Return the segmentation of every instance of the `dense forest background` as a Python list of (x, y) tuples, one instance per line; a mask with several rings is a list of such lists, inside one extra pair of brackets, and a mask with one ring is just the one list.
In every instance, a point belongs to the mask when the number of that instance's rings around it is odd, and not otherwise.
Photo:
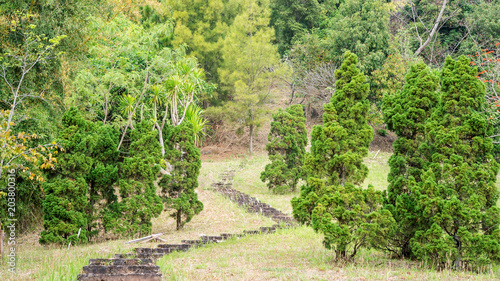
[[(320, 123), (323, 107), (335, 93), (335, 70), (339, 69), (347, 50), (357, 55), (357, 68), (366, 76), (369, 105), (367, 121), (381, 135), (387, 134), (382, 113), (383, 99), (395, 95), (403, 89), (406, 75), (413, 64), (424, 63), (434, 73), (439, 72), (448, 56), (455, 59), (464, 54), (480, 71), (477, 77), (486, 87), (486, 104), (480, 111), (487, 116), (496, 159), (500, 158), (498, 107), (500, 64), (500, 0), (477, 0), (406, 1), (354, 0), (336, 1), (302, 0), (298, 1), (278, 0), (247, 1), (237, 0), (86, 0), (13, 0), (0, 2), (0, 134), (1, 180), (7, 187), (8, 171), (14, 168), (17, 193), (16, 218), (20, 219), (22, 232), (39, 226), (43, 216), (44, 226), (40, 243), (96, 240), (104, 232), (116, 235), (144, 234), (151, 231), (151, 219), (165, 209), (170, 211), (179, 228), (203, 208), (194, 191), (196, 178), (200, 167), (200, 147), (227, 147), (244, 145), (252, 154), (259, 129), (268, 128), (272, 111), (296, 104), (303, 104), (307, 124)], [(0, 216), (3, 222), (8, 216), (7, 191), (0, 189)], [(83, 227), (85, 232), (77, 238), (76, 231)]]

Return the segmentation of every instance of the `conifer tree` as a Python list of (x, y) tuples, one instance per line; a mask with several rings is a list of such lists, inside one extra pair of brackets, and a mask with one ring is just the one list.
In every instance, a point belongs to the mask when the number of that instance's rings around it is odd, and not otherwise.
[(498, 198), (498, 191), (495, 185), (499, 167), (491, 152), (493, 147), (491, 138), (487, 138), (493, 131), (482, 111), (485, 100), (485, 87), (477, 78), (477, 69), (470, 68), (468, 59), (463, 56), (456, 61), (448, 57), (441, 71), (441, 100), (438, 108), (433, 114), (430, 121), (426, 125), (426, 131), (428, 136), (426, 150), (431, 160), (429, 168), (422, 176), (422, 183), (413, 189), (424, 218), (430, 220), (431, 225), (427, 230), (418, 230), (411, 242), (412, 249), (418, 258), (431, 261), (440, 265), (445, 265), (447, 261), (452, 261), (454, 269), (476, 268), (499, 258), (500, 249), (499, 210), (496, 206)]
[(267, 182), (267, 186), (275, 192), (283, 192), (287, 190), (294, 191), (302, 173), (301, 169), (303, 162), (305, 151), (305, 147), (307, 144), (307, 131), (305, 125), (305, 119), (302, 105), (298, 104), (290, 107), (284, 111), (279, 109), (277, 113), (273, 114), (273, 122), (271, 122), (271, 128), (268, 137), (268, 143), (266, 146), (271, 163), (266, 165), (265, 169), (261, 174), (261, 180)]
[[(373, 130), (367, 125), (366, 120), (369, 104), (366, 98), (369, 87), (364, 76), (356, 66), (358, 58), (353, 53), (346, 52), (341, 68), (336, 71), (336, 90), (329, 103), (324, 105), (323, 125), (314, 126), (311, 138), (311, 153), (306, 154), (305, 161), (303, 169), (308, 181), (308, 185), (312, 184), (310, 178), (326, 181), (325, 185), (336, 185), (348, 182), (356, 184), (362, 182), (367, 174), (367, 167), (362, 163), (362, 159), (368, 152), (368, 146), (373, 137)], [(314, 206), (308, 206), (304, 209), (298, 206), (310, 201), (308, 197), (313, 196), (314, 191), (307, 186), (301, 188), (301, 194), (299, 198), (292, 201), (292, 205), (296, 204), (294, 208), (294, 215), (299, 222), (308, 223)], [(314, 205), (314, 201), (306, 204)]]
[(366, 98), (369, 88), (365, 77), (356, 66), (357, 62), (357, 56), (348, 51), (344, 56), (344, 61), (340, 69), (335, 72), (336, 80), (336, 90), (329, 103), (324, 105), (323, 125), (314, 126), (311, 138), (311, 153), (306, 155), (303, 169), (308, 181), (308, 185), (302, 187), (300, 197), (292, 199), (294, 217), (300, 222), (309, 223), (311, 219), (311, 214), (321, 190), (315, 190), (313, 186), (320, 186), (317, 181), (311, 179), (325, 180), (325, 185), (343, 185), (347, 182), (358, 184), (362, 182), (368, 173), (368, 169), (363, 163), (363, 157), (368, 154), (368, 147), (373, 137), (373, 130), (366, 121), (370, 104)]
[(414, 184), (421, 182), (421, 176), (427, 165), (428, 159), (419, 149), (424, 142), (425, 135), (425, 123), (431, 115), (439, 100), (437, 91), (439, 84), (439, 77), (431, 72), (424, 63), (418, 63), (412, 66), (406, 77), (406, 81), (403, 90), (393, 95), (385, 95), (383, 107), (385, 122), (390, 130), (396, 133), (397, 138), (393, 145), (394, 151), (389, 160), (390, 170), (388, 178), (389, 184), (387, 209), (390, 210), (396, 222), (387, 247), (390, 251), (400, 256), (409, 257), (411, 253), (410, 246), (410, 240), (418, 229), (424, 229), (426, 225), (419, 215), (417, 201), (411, 189)]
[(151, 218), (159, 216), (163, 209), (161, 198), (157, 195), (154, 183), (161, 167), (157, 164), (161, 162), (161, 148), (158, 141), (157, 132), (150, 130), (153, 126), (152, 122), (143, 121), (135, 126), (130, 135), (131, 142), (128, 151), (128, 156), (124, 158), (120, 166), (120, 171), (118, 183), (121, 201), (111, 204), (109, 210), (105, 215), (103, 220), (107, 230), (120, 235), (127, 236), (142, 236), (150, 234), (152, 230), (152, 225)]
[(369, 145), (373, 137), (373, 130), (367, 123), (369, 104), (367, 98), (369, 87), (364, 76), (356, 66), (357, 56), (346, 51), (341, 68), (336, 71), (336, 89), (329, 104), (324, 105), (323, 126), (316, 126), (313, 132), (311, 154), (307, 156), (304, 167), (308, 173), (308, 186), (302, 187), (300, 197), (292, 200), (294, 217), (301, 222), (310, 223), (315, 230), (324, 234), (324, 244), (326, 248), (335, 250), (338, 259), (353, 259), (360, 247), (380, 243), (386, 235), (389, 227), (392, 223), (392, 215), (386, 210), (382, 210), (383, 194), (371, 186), (366, 190), (355, 186), (363, 181), (367, 174), (368, 170), (362, 163), (363, 157), (367, 155)]
[(43, 203), (44, 217), (44, 230), (41, 234), (40, 243), (67, 243), (71, 241), (76, 242), (79, 229), (82, 229), (77, 241), (84, 242), (98, 234), (99, 228), (97, 224), (106, 208), (117, 200), (113, 187), (118, 177), (118, 169), (116, 163), (119, 155), (116, 149), (118, 138), (118, 131), (109, 126), (84, 120), (76, 108), (72, 108), (65, 113), (62, 119), (63, 128), (60, 133), (58, 142), (64, 147), (65, 152), (59, 155), (55, 169), (48, 174), (48, 181), (43, 185), (45, 196)]
[(165, 134), (166, 145), (168, 148), (166, 155), (166, 159), (173, 168), (170, 172), (170, 175), (164, 175), (159, 183), (161, 190), (161, 194), (166, 210), (173, 210), (172, 216), (176, 221), (177, 230), (179, 230), (197, 214), (203, 210), (203, 203), (199, 201), (195, 190), (198, 185), (198, 178), (201, 165), (200, 154), (200, 150), (196, 146), (194, 142), (193, 131), (191, 124), (185, 122), (180, 125), (175, 127), (170, 127)]
[(394, 223), (391, 213), (388, 210), (382, 209), (384, 196), (381, 191), (377, 191), (370, 185), (367, 190), (353, 185), (349, 182), (344, 185), (334, 185), (326, 187), (324, 191), (312, 213), (312, 226), (315, 231), (321, 232), (324, 236), (323, 243), (327, 249), (335, 250), (337, 259), (348, 260), (353, 260), (360, 248), (372, 246), (380, 247), (386, 244), (386, 238)]
[(220, 87), (221, 91), (227, 91), (232, 94), (233, 100), (225, 104), (225, 112), (228, 116), (238, 127), (238, 131), (242, 132), (247, 128), (249, 133), (249, 152), (253, 154), (253, 138), (256, 131), (263, 123), (267, 113), (266, 104), (270, 94), (272, 83), (278, 72), (275, 68), (278, 64), (279, 58), (276, 47), (272, 43), (274, 39), (274, 31), (269, 26), (270, 15), (269, 0), (261, 1), (252, 0), (245, 3), (244, 9), (234, 20), (224, 40), (222, 51), (223, 62), (218, 71), (221, 80)]

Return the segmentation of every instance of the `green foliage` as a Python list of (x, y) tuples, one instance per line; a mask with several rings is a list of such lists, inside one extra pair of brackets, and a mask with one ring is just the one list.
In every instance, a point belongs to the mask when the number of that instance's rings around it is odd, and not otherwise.
[(499, 210), (496, 206), (499, 194), (495, 184), (499, 166), (491, 153), (493, 147), (491, 139), (486, 137), (493, 131), (482, 111), (485, 100), (485, 86), (476, 78), (478, 69), (472, 69), (466, 57), (462, 56), (456, 61), (448, 57), (441, 71), (441, 102), (425, 126), (427, 137), (427, 145), (421, 149), (427, 153), (430, 162), (427, 173), (422, 174), (421, 182), (412, 190), (422, 211), (422, 219), (429, 220), (431, 228), (417, 231), (410, 243), (418, 258), (428, 260), (442, 266), (449, 260), (455, 269), (468, 268), (477, 268), (499, 258), (498, 234), (500, 221)]
[(500, 12), (500, 1), (496, 0), (490, 1), (478, 1), (480, 2), (467, 10), (465, 19), (470, 29), (470, 36), (461, 45), (462, 53), (471, 53), (467, 49), (471, 49), (478, 53), (482, 49), (488, 48), (499, 40), (500, 36), (500, 23), (497, 16)]
[[(46, 163), (49, 167), (52, 161), (46, 161), (47, 157), (41, 153), (41, 147), (38, 135), (32, 132), (44, 132), (32, 125), (41, 124), (49, 126), (54, 124), (44, 124), (45, 118), (41, 117), (33, 122), (26, 122), (25, 119), (30, 119), (44, 113), (47, 108), (45, 102), (42, 106), (40, 101), (45, 101), (44, 90), (39, 93), (40, 87), (32, 82), (36, 80), (38, 68), (44, 69), (43, 65), (49, 63), (52, 56), (57, 56), (55, 49), (61, 42), (65, 36), (50, 38), (42, 34), (38, 34), (35, 25), (28, 23), (34, 16), (21, 14), (7, 26), (8, 31), (24, 39), (17, 47), (6, 43), (0, 50), (0, 109), (0, 134), (1, 150), (0, 161), (0, 179), (4, 170), (15, 166), (25, 170), (29, 167), (22, 165), (31, 162), (31, 168), (35, 168), (36, 173), (38, 169), (37, 181), (42, 179), (39, 171), (40, 165), (36, 165), (40, 159), (42, 169)], [(45, 145), (44, 150), (52, 151), (55, 145)], [(53, 127), (44, 131), (53, 133)], [(26, 128), (32, 134), (25, 134)], [(43, 141), (49, 141), (45, 137)]]
[(173, 167), (168, 175), (164, 175), (159, 183), (161, 190), (161, 196), (165, 205), (166, 210), (172, 210), (171, 216), (176, 220), (177, 229), (180, 229), (196, 215), (203, 210), (203, 203), (199, 201), (195, 190), (198, 185), (198, 177), (201, 166), (200, 151), (194, 144), (192, 127), (188, 123), (184, 123), (179, 126), (173, 127), (169, 127), (165, 134), (165, 139), (167, 146), (166, 160)]
[(106, 125), (95, 124), (89, 121), (84, 120), (76, 108), (72, 108), (64, 114), (62, 122), (64, 126), (59, 135), (59, 141), (66, 151), (59, 155), (55, 170), (49, 173), (47, 182), (43, 186), (46, 197), (43, 202), (44, 218), (44, 230), (41, 235), (40, 243), (65, 243), (75, 240), (79, 228), (83, 228), (78, 241), (85, 242), (99, 232), (97, 224), (108, 205), (116, 201), (113, 185), (118, 178), (118, 169), (115, 165), (119, 155), (116, 150), (118, 135), (116, 130)]
[(271, 90), (272, 82), (276, 75), (277, 71), (274, 67), (278, 65), (278, 56), (276, 48), (271, 42), (274, 38), (273, 31), (269, 26), (269, 1), (251, 1), (245, 10), (236, 17), (224, 41), (222, 51), (223, 65), (218, 69), (221, 81), (221, 87), (234, 95), (234, 100), (224, 105), (231, 119), (241, 130), (248, 128), (250, 137), (250, 153), (253, 152), (253, 134), (264, 122), (267, 111), (265, 106)]
[(372, 90), (375, 94), (374, 99), (381, 102), (383, 98), (388, 95), (394, 95), (403, 88), (405, 80), (405, 75), (406, 71), (405, 62), (400, 54), (396, 54), (394, 55), (389, 55), (381, 68), (376, 70), (372, 74), (372, 82), (373, 86)]
[(368, 94), (369, 87), (364, 76), (357, 67), (357, 56), (349, 52), (346, 52), (341, 68), (335, 72), (336, 80), (336, 90), (329, 103), (324, 105), (323, 126), (314, 126), (311, 138), (311, 153), (306, 155), (304, 169), (308, 176), (327, 180), (327, 184), (332, 185), (344, 184), (346, 182), (357, 184), (363, 181), (368, 171), (363, 163), (363, 157), (367, 155), (369, 145), (373, 137), (373, 130), (367, 123), (367, 116), (370, 105), (366, 98)]
[[(88, 207), (87, 196), (87, 185), (84, 178), (80, 177), (76, 179), (64, 178), (57, 178), (45, 184), (44, 188), (46, 196), (43, 202), (43, 208), (44, 212), (43, 219), (43, 223), (44, 229), (41, 234), (39, 242), (43, 244), (52, 243), (65, 244), (70, 242), (82, 242), (84, 243), (88, 241), (87, 232), (88, 221), (85, 212)], [(77, 238), (79, 229), (82, 229), (79, 237)]]
[(363, 163), (363, 157), (368, 154), (368, 147), (373, 137), (373, 129), (368, 125), (366, 120), (370, 103), (366, 99), (369, 89), (364, 76), (356, 66), (357, 56), (347, 51), (342, 66), (335, 73), (337, 79), (336, 90), (329, 103), (324, 105), (323, 125), (318, 125), (313, 128), (311, 140), (311, 153), (306, 155), (303, 169), (307, 177), (307, 185), (302, 187), (300, 197), (292, 199), (293, 213), (295, 218), (302, 223), (310, 224), (311, 214), (316, 205), (323, 185), (318, 183), (318, 180), (323, 180), (327, 186), (343, 185), (348, 182), (355, 184), (361, 183), (367, 175), (368, 169)]
[(303, 162), (305, 151), (305, 147), (307, 144), (307, 131), (305, 125), (305, 119), (302, 105), (293, 105), (284, 111), (279, 109), (277, 113), (273, 114), (273, 122), (271, 122), (271, 128), (268, 137), (268, 142), (266, 146), (271, 163), (266, 166), (260, 177), (263, 182), (268, 182), (267, 186), (274, 191), (279, 193), (288, 190), (294, 191), (298, 181), (301, 177), (302, 173), (301, 169)]
[(331, 99), (330, 103), (324, 105), (323, 125), (313, 128), (311, 153), (306, 155), (306, 160), (303, 168), (307, 174), (307, 185), (302, 187), (300, 197), (292, 199), (292, 204), (294, 217), (300, 222), (312, 225), (315, 230), (324, 234), (323, 242), (326, 248), (336, 250), (337, 259), (352, 260), (360, 247), (385, 244), (385, 238), (393, 222), (391, 214), (386, 210), (382, 210), (383, 194), (374, 190), (371, 186), (366, 190), (354, 185), (362, 182), (366, 176), (368, 171), (367, 167), (363, 165), (363, 157), (368, 154), (368, 147), (373, 137), (373, 130), (367, 123), (369, 104), (366, 98), (368, 94), (369, 88), (364, 76), (356, 66), (357, 56), (346, 51), (341, 67), (335, 72), (336, 80), (336, 90)]
[[(207, 80), (209, 83), (220, 84), (221, 80), (218, 69), (222, 66), (222, 60), (225, 37), (230, 33), (229, 28), (235, 20), (236, 16), (240, 14), (247, 3), (240, 0), (217, 0), (205, 1), (183, 0), (170, 0), (165, 2), (171, 6), (173, 11), (172, 17), (175, 22), (174, 37), (172, 44), (176, 47), (187, 45), (187, 51), (188, 55), (195, 57), (199, 60), (200, 64), (208, 75)], [(221, 105), (232, 93), (228, 92), (227, 89), (219, 87), (212, 97), (206, 96), (201, 99), (205, 103), (209, 102), (215, 105)]]
[(389, 12), (387, 6), (381, 0), (347, 0), (339, 6), (337, 13), (330, 21), (330, 25), (325, 32), (329, 35), (325, 39), (325, 48), (330, 51), (330, 57), (335, 61), (340, 61), (345, 51), (350, 50), (357, 54), (359, 58), (359, 66), (362, 71), (368, 75), (382, 66), (389, 52), (389, 31), (387, 25), (389, 18)]
[(191, 124), (194, 132), (194, 142), (196, 146), (201, 146), (203, 140), (206, 135), (205, 131), (208, 126), (208, 120), (204, 119), (202, 115), (204, 111), (197, 105), (191, 104), (187, 109), (185, 118), (187, 122)]
[(124, 158), (120, 166), (120, 175), (118, 180), (119, 192), (121, 201), (110, 204), (109, 209), (104, 215), (103, 222), (106, 230), (125, 236), (133, 236), (137, 235), (142, 236), (150, 234), (152, 230), (152, 226), (151, 219), (158, 216), (163, 211), (163, 205), (161, 199), (157, 194), (155, 184), (160, 168), (158, 164), (161, 162), (161, 148), (157, 139), (157, 131), (151, 131), (153, 124), (150, 122), (143, 122), (138, 124), (131, 132), (131, 143), (128, 152), (128, 156)]
[(421, 175), (428, 165), (428, 160), (425, 153), (420, 150), (426, 138), (425, 124), (438, 104), (439, 98), (437, 91), (439, 84), (439, 77), (432, 73), (424, 63), (420, 62), (411, 66), (410, 72), (406, 75), (406, 80), (403, 90), (391, 95), (385, 95), (383, 101), (384, 119), (389, 129), (397, 134), (397, 138), (393, 145), (394, 151), (389, 160), (390, 170), (388, 178), (389, 183), (388, 190), (388, 207), (397, 223), (394, 227), (387, 248), (401, 256), (411, 257), (410, 240), (417, 230), (427, 227), (426, 223), (420, 216), (416, 197), (412, 189), (415, 184), (421, 182)]
[[(158, 44), (158, 38), (172, 35), (172, 24), (168, 22), (155, 25), (147, 29), (143, 26), (135, 23), (121, 14), (110, 21), (106, 21), (98, 17), (90, 17), (89, 30), (98, 35), (88, 42), (90, 48), (86, 59), (80, 63), (80, 68), (76, 71), (74, 80), (70, 82), (76, 93), (66, 96), (65, 103), (70, 106), (78, 106), (85, 110), (87, 119), (109, 123), (123, 123), (123, 119), (127, 120), (136, 103), (143, 103), (145, 91), (153, 85), (163, 82), (165, 74), (175, 75), (175, 61), (185, 53), (181, 50), (172, 50)], [(120, 114), (124, 108), (121, 101), (130, 105), (127, 113)]]
[(319, 2), (323, 1), (311, 0), (302, 1), (282, 0), (271, 0), (271, 26), (276, 30), (276, 38), (279, 54), (284, 55), (290, 48), (292, 42), (296, 36), (299, 36), (315, 28), (322, 21), (323, 13), (323, 8)]
[(394, 222), (390, 212), (386, 210), (382, 210), (382, 206), (384, 195), (379, 191), (375, 191), (371, 185), (365, 190), (350, 183), (344, 185), (328, 186), (314, 209), (312, 215), (312, 228), (324, 234), (324, 238), (323, 242), (326, 248), (335, 250), (337, 259), (352, 260), (355, 256), (360, 247), (385, 245), (385, 238)]

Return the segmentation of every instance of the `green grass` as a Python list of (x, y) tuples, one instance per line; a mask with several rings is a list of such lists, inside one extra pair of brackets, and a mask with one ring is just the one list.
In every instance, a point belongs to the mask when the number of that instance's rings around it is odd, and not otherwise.
[[(418, 262), (390, 259), (381, 251), (363, 249), (357, 257), (356, 263), (342, 264), (334, 261), (334, 254), (322, 246), (322, 235), (314, 232), (310, 227), (304, 226), (292, 229), (279, 230), (274, 234), (253, 235), (166, 256), (158, 261), (164, 275), (164, 280), (499, 280), (500, 268), (497, 264), (484, 274), (446, 270), (438, 271), (423, 266)], [(298, 192), (282, 195), (274, 195), (260, 180), (260, 173), (268, 162), (266, 154), (257, 154), (250, 157), (227, 160), (213, 160), (203, 161), (199, 179), (200, 185), (197, 191), (200, 199), (206, 208), (180, 231), (176, 231), (174, 220), (166, 213), (153, 220), (153, 233), (166, 232), (164, 238), (170, 243), (178, 243), (183, 239), (196, 239), (201, 234), (213, 235), (225, 232), (237, 233), (262, 226), (274, 224), (269, 218), (249, 213), (212, 190), (210, 184), (218, 179), (220, 173), (227, 169), (235, 169), (234, 187), (261, 200), (287, 213), (291, 213), (290, 199), (299, 194)], [(38, 244), (38, 232), (20, 238), (18, 252), (18, 271), (15, 275), (8, 273), (6, 264), (0, 266), (0, 280), (74, 280), (91, 258), (111, 258), (116, 253), (131, 252), (135, 246), (144, 246), (155, 247), (156, 243), (128, 245), (122, 240), (73, 247), (69, 249), (58, 247), (43, 247)], [(370, 152), (364, 160), (370, 171), (364, 185), (373, 184), (378, 191), (387, 188), (387, 178), (389, 153)]]
[(333, 253), (322, 246), (321, 241), (321, 236), (308, 227), (303, 226), (293, 229), (278, 230), (276, 234), (269, 234), (249, 236), (220, 243), (182, 253), (165, 256), (157, 263), (162, 269), (164, 280), (451, 280), (492, 280), (499, 276), (499, 269), (486, 274), (475, 274), (467, 272), (447, 271), (436, 271), (424, 268), (420, 263), (395, 260), (391, 260), (381, 252), (373, 250), (362, 250), (355, 264), (341, 264), (335, 262)]

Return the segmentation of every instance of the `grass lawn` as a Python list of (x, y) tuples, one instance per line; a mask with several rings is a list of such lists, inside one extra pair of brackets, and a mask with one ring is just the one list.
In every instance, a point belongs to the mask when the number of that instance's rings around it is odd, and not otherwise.
[[(437, 271), (424, 267), (420, 263), (409, 261), (391, 260), (382, 252), (375, 250), (364, 250), (358, 255), (355, 264), (340, 264), (334, 261), (334, 254), (322, 246), (322, 237), (310, 228), (303, 226), (298, 228), (279, 230), (275, 234), (253, 235), (165, 256), (156, 263), (161, 266), (165, 280), (500, 280), (500, 267), (496, 265), (486, 274), (451, 271)], [(253, 156), (230, 160), (204, 160), (199, 180), (200, 186), (197, 190), (200, 199), (205, 205), (205, 209), (180, 231), (175, 231), (175, 221), (166, 214), (153, 220), (153, 233), (165, 232), (164, 239), (171, 243), (178, 243), (183, 239), (196, 239), (200, 234), (215, 235), (223, 232), (240, 233), (241, 231), (274, 224), (269, 218), (249, 213), (211, 190), (210, 184), (218, 179), (218, 175), (226, 169), (235, 169), (234, 188), (251, 195), (289, 214), (292, 210), (289, 200), (300, 192), (283, 195), (276, 195), (270, 192), (260, 180), (260, 173), (268, 162), (266, 154), (257, 154)], [(73, 247), (69, 249), (57, 247), (43, 247), (38, 244), (38, 232), (19, 238), (17, 271), (15, 275), (8, 272), (5, 264), (0, 266), (0, 280), (76, 280), (77, 275), (90, 258), (111, 258), (116, 253), (126, 253), (138, 246), (125, 244), (125, 240), (118, 240)], [(364, 160), (370, 171), (364, 187), (371, 183), (377, 189), (382, 190), (386, 188), (389, 168), (387, 164), (390, 154), (371, 152)], [(156, 243), (149, 243), (147, 247), (155, 247)]]

